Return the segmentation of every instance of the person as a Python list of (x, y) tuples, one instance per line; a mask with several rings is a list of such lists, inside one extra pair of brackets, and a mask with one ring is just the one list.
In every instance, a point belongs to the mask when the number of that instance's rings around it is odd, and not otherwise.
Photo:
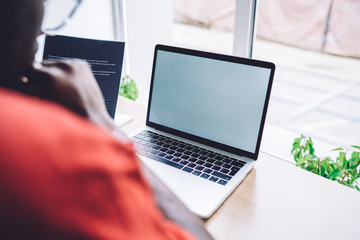
[(34, 55), (36, 51), (36, 39), (39, 34), (43, 13), (43, 0), (1, 0), (0, 17), (0, 71), (0, 235), (0, 239), (196, 239), (211, 239), (202, 222), (195, 216), (166, 188), (162, 182), (137, 159), (131, 141), (117, 129), (106, 110), (100, 90), (87, 63), (76, 60), (72, 60), (34, 64)]

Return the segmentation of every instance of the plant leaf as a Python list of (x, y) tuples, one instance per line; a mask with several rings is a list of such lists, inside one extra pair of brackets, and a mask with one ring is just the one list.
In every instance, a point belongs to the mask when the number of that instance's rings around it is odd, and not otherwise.
[(340, 151), (345, 149), (342, 148), (336, 148), (334, 149), (330, 150), (332, 151)]
[(326, 172), (326, 171), (324, 167), (322, 165), (320, 168), (319, 175), (324, 176), (325, 178)]
[(334, 169), (328, 177), (328, 178), (333, 179), (334, 179), (342, 175), (343, 173), (338, 169)]
[(309, 152), (310, 154), (314, 154), (315, 152), (315, 150), (312, 143), (310, 144), (309, 145)]
[(295, 138), (294, 140), (293, 147), (291, 151), (291, 154), (293, 154), (293, 152), (299, 148), (300, 148), (300, 138)]
[(354, 158), (358, 158), (359, 160), (360, 153), (355, 151), (355, 152), (352, 153), (352, 157)]
[(296, 164), (298, 166), (305, 162), (306, 160), (306, 158), (302, 158), (298, 159), (298, 160)]

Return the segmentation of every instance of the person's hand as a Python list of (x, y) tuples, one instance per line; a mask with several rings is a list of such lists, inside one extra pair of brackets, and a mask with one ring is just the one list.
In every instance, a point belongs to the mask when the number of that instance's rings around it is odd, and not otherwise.
[(55, 102), (76, 113), (94, 122), (102, 127), (114, 128), (113, 120), (109, 115), (106, 109), (101, 91), (91, 71), (90, 66), (86, 62), (78, 60), (65, 60), (67, 61), (43, 62), (40, 67), (35, 68), (27, 74), (29, 81), (29, 94), (43, 99)]

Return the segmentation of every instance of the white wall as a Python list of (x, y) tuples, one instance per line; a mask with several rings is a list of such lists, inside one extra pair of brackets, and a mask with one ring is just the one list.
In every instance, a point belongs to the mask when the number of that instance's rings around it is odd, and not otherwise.
[[(54, 32), (54, 34), (66, 35), (70, 36), (79, 37), (99, 39), (106, 40), (114, 40), (114, 30), (112, 10), (112, 0), (83, 0), (79, 8), (71, 20), (63, 28), (58, 31)], [(39, 50), (36, 56), (37, 61), (41, 61), (42, 57), (43, 39), (41, 38), (38, 40), (39, 44)]]
[(130, 76), (134, 79), (137, 84), (139, 91), (139, 97), (138, 101), (142, 103), (147, 103), (151, 74), (154, 48), (157, 43), (172, 44), (173, 7), (173, 0), (122, 0), (124, 1), (126, 32), (126, 42), (127, 46), (129, 63), (128, 67)]
[(57, 32), (59, 34), (80, 37), (93, 38), (107, 40), (113, 40), (114, 38), (113, 16), (112, 13), (112, 0), (83, 0), (79, 8), (73, 17), (68, 24)]

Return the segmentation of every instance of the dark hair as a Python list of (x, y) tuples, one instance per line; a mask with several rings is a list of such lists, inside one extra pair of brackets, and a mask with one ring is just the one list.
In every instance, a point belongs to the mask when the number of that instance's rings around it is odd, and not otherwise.
[(19, 17), (21, 10), (21, 1), (17, 0), (13, 0), (9, 1), (1, 0), (3, 3), (1, 8), (0, 9), (0, 30), (1, 34), (0, 45), (1, 53), (3, 53), (3, 51), (7, 51), (9, 50), (9, 46), (8, 45), (10, 44), (16, 39), (18, 31), (17, 31), (20, 26), (19, 25)]
[(39, 26), (41, 17), (40, 12), (37, 8), (42, 4), (42, 0), (0, 0), (2, 4), (0, 8), (0, 84), (6, 87), (12, 81), (19, 78), (20, 75), (30, 64), (29, 55), (33, 54), (34, 44)]

